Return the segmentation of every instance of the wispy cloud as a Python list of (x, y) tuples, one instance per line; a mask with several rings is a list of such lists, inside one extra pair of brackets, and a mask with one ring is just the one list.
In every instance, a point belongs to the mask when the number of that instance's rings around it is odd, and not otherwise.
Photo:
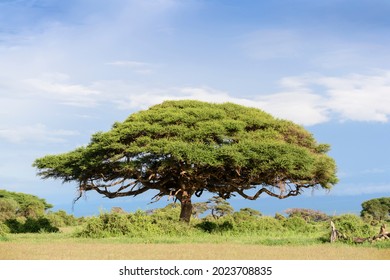
[(355, 184), (353, 185), (343, 185), (337, 186), (332, 190), (331, 190), (330, 194), (337, 196), (350, 196), (357, 195), (376, 194), (389, 194), (390, 192), (390, 184), (374, 184), (376, 185), (370, 184), (364, 184), (366, 185), (360, 184)]
[(136, 87), (123, 81), (102, 81), (96, 84), (94, 88), (103, 93), (111, 91), (117, 93), (113, 98), (112, 94), (109, 99), (122, 109), (129, 109), (144, 108), (161, 102), (165, 100), (192, 99), (218, 103), (225, 102), (232, 102), (246, 106), (257, 107), (278, 117), (288, 119), (307, 126), (323, 123), (331, 120), (348, 121), (362, 121), (389, 122), (390, 113), (390, 71), (380, 71), (371, 75), (354, 74), (338, 77), (308, 74), (294, 77), (286, 77), (280, 80), (282, 91), (266, 95), (259, 95), (252, 98), (245, 98), (237, 96), (231, 93), (207, 87), (182, 87), (158, 88)]
[(100, 92), (85, 85), (72, 83), (68, 80), (68, 76), (64, 74), (59, 74), (55, 75), (50, 75), (45, 78), (36, 78), (26, 79), (22, 81), (28, 91), (32, 92), (34, 96), (39, 96), (43, 98), (54, 100), (58, 101), (59, 103), (76, 106), (87, 107), (93, 107), (97, 105), (98, 96), (100, 95)]
[(330, 76), (306, 75), (289, 79), (290, 88), (295, 85), (294, 91), (298, 90), (318, 96), (322, 97), (317, 100), (314, 106), (321, 106), (325, 108), (327, 112), (331, 112), (334, 118), (341, 120), (363, 121), (388, 122), (390, 114), (390, 107), (387, 105), (390, 104), (390, 71), (379, 71), (371, 75), (353, 74), (335, 77)]
[(76, 131), (57, 129), (49, 129), (44, 125), (39, 123), (31, 125), (27, 126), (7, 127), (0, 127), (0, 138), (8, 142), (15, 143), (27, 142), (53, 143), (57, 143), (66, 142), (66, 138), (72, 136), (80, 134)]

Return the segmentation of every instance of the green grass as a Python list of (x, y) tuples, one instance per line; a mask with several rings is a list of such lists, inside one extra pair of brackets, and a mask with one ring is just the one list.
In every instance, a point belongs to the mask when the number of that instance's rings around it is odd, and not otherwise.
[(239, 234), (232, 232), (208, 233), (199, 231), (189, 232), (186, 236), (172, 235), (168, 236), (145, 233), (143, 237), (135, 237), (121, 236), (98, 238), (75, 237), (75, 232), (79, 231), (80, 227), (67, 227), (62, 229), (57, 233), (30, 233), (8, 234), (0, 240), (0, 259), (71, 259), (75, 260), (86, 259), (358, 259), (371, 260), (390, 259), (390, 240), (372, 243), (356, 244), (348, 244), (340, 242), (332, 243), (324, 240), (322, 231), (306, 233), (268, 231), (255, 234)]

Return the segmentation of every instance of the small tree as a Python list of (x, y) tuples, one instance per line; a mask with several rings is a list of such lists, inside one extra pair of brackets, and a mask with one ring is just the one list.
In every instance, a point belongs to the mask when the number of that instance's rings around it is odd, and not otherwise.
[(378, 198), (369, 200), (362, 203), (362, 206), (361, 217), (371, 216), (374, 220), (380, 221), (389, 219), (390, 215), (390, 197), (381, 197), (383, 198)]
[(226, 200), (236, 193), (246, 199), (255, 200), (263, 193), (276, 198), (283, 199), (301, 194), (304, 189), (319, 187), (329, 189), (337, 182), (335, 161), (325, 154), (330, 150), (328, 145), (317, 143), (311, 134), (301, 127), (289, 121), (277, 119), (260, 110), (230, 103), (216, 104), (197, 101), (185, 100), (183, 101), (168, 101), (131, 115), (122, 123), (115, 123), (110, 131), (97, 133), (93, 135), (89, 144), (64, 154), (50, 155), (37, 159), (33, 164), (38, 170), (38, 175), (44, 178), (61, 179), (65, 182), (76, 182), (80, 198), (85, 192), (95, 191), (109, 198), (140, 195), (150, 190), (157, 190), (156, 200), (164, 196), (172, 196), (181, 203), (180, 219), (189, 223), (192, 212), (191, 198), (195, 195), (199, 197), (205, 190)]
[(330, 219), (328, 215), (327, 214), (317, 210), (301, 208), (293, 208), (285, 210), (285, 213), (290, 217), (299, 217), (303, 218), (306, 222), (312, 221), (316, 222), (321, 221), (326, 221)]
[(211, 198), (207, 201), (208, 207), (211, 211), (211, 215), (216, 219), (220, 218), (220, 217), (232, 214), (234, 211), (233, 207), (225, 200), (222, 198), (216, 196)]
[(261, 212), (257, 210), (251, 208), (247, 208), (248, 207), (244, 208), (241, 208), (239, 212), (250, 216), (258, 217), (262, 216)]
[[(13, 216), (22, 216), (28, 218), (36, 218), (41, 216), (45, 214), (46, 211), (54, 206), (48, 203), (47, 203), (45, 199), (40, 198), (34, 195), (29, 194), (12, 192), (4, 190), (0, 190), (0, 208), (8, 206), (7, 211), (14, 211)], [(11, 216), (11, 213), (6, 214)], [(2, 212), (6, 210), (4, 209)]]
[(194, 218), (199, 218), (199, 216), (208, 210), (209, 210), (207, 203), (208, 202), (198, 202), (193, 204), (192, 214)]

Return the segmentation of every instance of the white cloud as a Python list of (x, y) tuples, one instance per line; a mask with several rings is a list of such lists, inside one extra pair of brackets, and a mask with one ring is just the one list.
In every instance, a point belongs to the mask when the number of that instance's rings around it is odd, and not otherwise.
[(390, 185), (388, 184), (368, 185), (358, 184), (360, 185), (353, 184), (355, 185), (338, 185), (333, 188), (330, 193), (333, 195), (340, 196), (347, 196), (360, 195), (371, 194), (390, 193)]
[(79, 84), (75, 84), (68, 82), (68, 76), (64, 74), (58, 74), (56, 75), (50, 75), (45, 78), (36, 78), (26, 79), (22, 81), (26, 89), (34, 94), (34, 96), (40, 96), (47, 99), (55, 100), (63, 104), (85, 107), (93, 107), (97, 105), (98, 97), (99, 99), (100, 92), (87, 86)]
[(247, 106), (259, 108), (277, 117), (291, 120), (300, 124), (309, 126), (326, 122), (334, 119), (342, 120), (387, 122), (390, 115), (390, 71), (383, 71), (370, 75), (361, 75), (353, 74), (342, 77), (338, 77), (315, 75), (305, 75), (294, 77), (286, 77), (280, 80), (282, 91), (266, 95), (259, 95), (252, 98), (243, 98), (230, 93), (207, 87), (185, 87), (151, 88), (144, 86), (136, 86), (124, 81), (100, 81), (91, 86), (93, 90), (101, 93), (102, 101), (114, 103), (121, 109), (135, 109), (140, 108), (144, 109), (167, 100), (192, 99), (215, 103), (231, 102)]
[(307, 92), (290, 91), (292, 92), (285, 92), (264, 96), (259, 96), (258, 99), (265, 103), (261, 107), (266, 111), (280, 118), (288, 119), (303, 125), (313, 125), (325, 122), (329, 120), (329, 109), (324, 106), (324, 98), (320, 95), (314, 94)]
[(390, 72), (388, 71), (369, 76), (361, 75), (352, 75), (345, 77), (326, 77), (318, 79), (316, 83), (324, 86), (327, 88), (328, 102), (328, 106), (335, 112), (341, 115), (342, 118), (346, 120), (387, 122), (389, 120), (390, 112)]
[(59, 129), (53, 130), (49, 129), (44, 125), (39, 123), (34, 125), (26, 126), (8, 127), (4, 128), (0, 128), (0, 138), (12, 143), (31, 142), (43, 142), (58, 143), (65, 142), (67, 137), (76, 135), (80, 134), (76, 131)]
[(263, 108), (277, 116), (289, 119), (305, 125), (313, 125), (331, 120), (332, 118), (341, 120), (362, 121), (388, 122), (390, 114), (390, 71), (380, 71), (371, 75), (362, 75), (354, 74), (338, 77), (314, 75), (306, 75), (295, 77), (287, 77), (281, 80), (281, 84), (284, 88), (284, 92), (259, 97), (259, 100), (265, 101), (267, 107)]

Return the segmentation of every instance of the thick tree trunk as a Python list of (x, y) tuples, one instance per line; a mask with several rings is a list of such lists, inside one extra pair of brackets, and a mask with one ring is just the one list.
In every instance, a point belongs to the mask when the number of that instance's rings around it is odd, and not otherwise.
[(181, 201), (181, 206), (180, 221), (182, 221), (188, 223), (189, 223), (191, 218), (192, 212), (192, 207), (191, 196), (184, 192), (184, 193), (179, 199), (180, 203)]

